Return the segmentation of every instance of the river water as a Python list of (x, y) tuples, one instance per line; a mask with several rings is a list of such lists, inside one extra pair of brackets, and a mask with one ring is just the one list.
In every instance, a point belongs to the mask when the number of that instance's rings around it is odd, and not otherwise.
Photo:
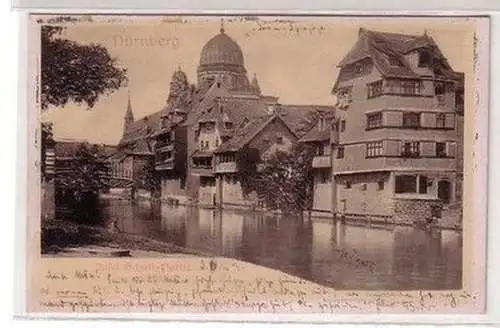
[(114, 221), (121, 231), (145, 236), (214, 255), (234, 258), (282, 271), (327, 286), (339, 289), (364, 290), (460, 289), (462, 281), (462, 236), (460, 232), (441, 230), (431, 232), (412, 227), (355, 225), (326, 219), (275, 217), (239, 211), (220, 211), (183, 207), (172, 207), (165, 204), (151, 204), (145, 201), (134, 204), (121, 200), (106, 200), (102, 206), (102, 219), (109, 224)]

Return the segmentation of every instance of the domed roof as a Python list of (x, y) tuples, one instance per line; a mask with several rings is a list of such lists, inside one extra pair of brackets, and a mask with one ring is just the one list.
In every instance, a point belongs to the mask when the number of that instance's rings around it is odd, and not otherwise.
[(243, 54), (239, 45), (225, 33), (223, 28), (221, 28), (220, 33), (215, 36), (206, 43), (201, 51), (200, 62), (200, 66), (213, 65), (220, 65), (222, 64), (244, 66)]

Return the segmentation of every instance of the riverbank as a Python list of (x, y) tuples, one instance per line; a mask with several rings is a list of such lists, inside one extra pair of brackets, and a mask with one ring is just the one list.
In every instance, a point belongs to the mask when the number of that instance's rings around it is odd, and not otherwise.
[(197, 252), (180, 247), (173, 244), (157, 241), (150, 238), (111, 230), (104, 227), (91, 226), (79, 224), (66, 220), (54, 220), (44, 223), (41, 232), (41, 248), (43, 256), (50, 255), (54, 256), (83, 257), (95, 256), (102, 257), (163, 257), (171, 255), (202, 255)]

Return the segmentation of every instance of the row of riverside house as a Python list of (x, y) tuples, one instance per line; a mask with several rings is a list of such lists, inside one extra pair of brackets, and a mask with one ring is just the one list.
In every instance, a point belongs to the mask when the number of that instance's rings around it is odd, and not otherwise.
[(426, 34), (418, 36), (378, 32), (360, 29), (358, 41), (339, 64), (340, 72), (332, 90), (337, 100), (336, 106), (295, 105), (280, 105), (277, 97), (262, 95), (257, 79), (248, 80), (242, 49), (222, 28), (220, 32), (205, 44), (201, 52), (196, 85), (189, 83), (186, 75), (179, 68), (172, 77), (167, 104), (163, 110), (135, 121), (130, 101), (126, 112), (123, 137), (110, 161), (116, 184), (114, 192), (124, 192), (152, 162), (161, 182), (161, 198), (174, 203), (226, 207), (254, 207), (261, 202), (258, 193), (242, 184), (239, 163), (240, 158), (250, 159), (257, 164), (278, 150), (288, 150), (300, 141), (316, 146), (316, 154), (312, 163), (314, 170), (314, 198), (311, 210), (314, 215), (363, 217), (402, 222), (439, 217), (458, 221), (461, 216), (464, 76), (452, 69), (432, 38)]
[[(335, 111), (333, 106), (304, 105), (286, 105), (278, 103), (278, 97), (263, 95), (256, 76), (248, 80), (242, 49), (221, 27), (221, 31), (208, 41), (201, 50), (196, 84), (189, 84), (186, 74), (178, 68), (172, 76), (167, 104), (162, 110), (138, 120), (134, 119), (130, 98), (124, 118), (124, 132), (115, 154), (108, 159), (112, 168), (113, 181), (112, 192), (126, 195), (141, 177), (152, 162), (159, 181), (162, 200), (176, 204), (192, 204), (211, 207), (255, 207), (262, 203), (258, 191), (242, 183), (239, 163), (243, 159), (255, 166), (263, 160), (278, 151), (288, 151), (316, 124), (313, 118), (319, 113)], [(144, 196), (147, 192), (135, 187), (136, 194)]]

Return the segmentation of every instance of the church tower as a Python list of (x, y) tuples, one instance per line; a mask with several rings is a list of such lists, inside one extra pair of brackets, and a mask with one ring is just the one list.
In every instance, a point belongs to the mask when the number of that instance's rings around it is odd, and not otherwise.
[(130, 128), (134, 121), (134, 117), (132, 109), (130, 95), (130, 90), (128, 93), (128, 98), (127, 107), (124, 119), (124, 125), (123, 134), (125, 135), (128, 129)]

